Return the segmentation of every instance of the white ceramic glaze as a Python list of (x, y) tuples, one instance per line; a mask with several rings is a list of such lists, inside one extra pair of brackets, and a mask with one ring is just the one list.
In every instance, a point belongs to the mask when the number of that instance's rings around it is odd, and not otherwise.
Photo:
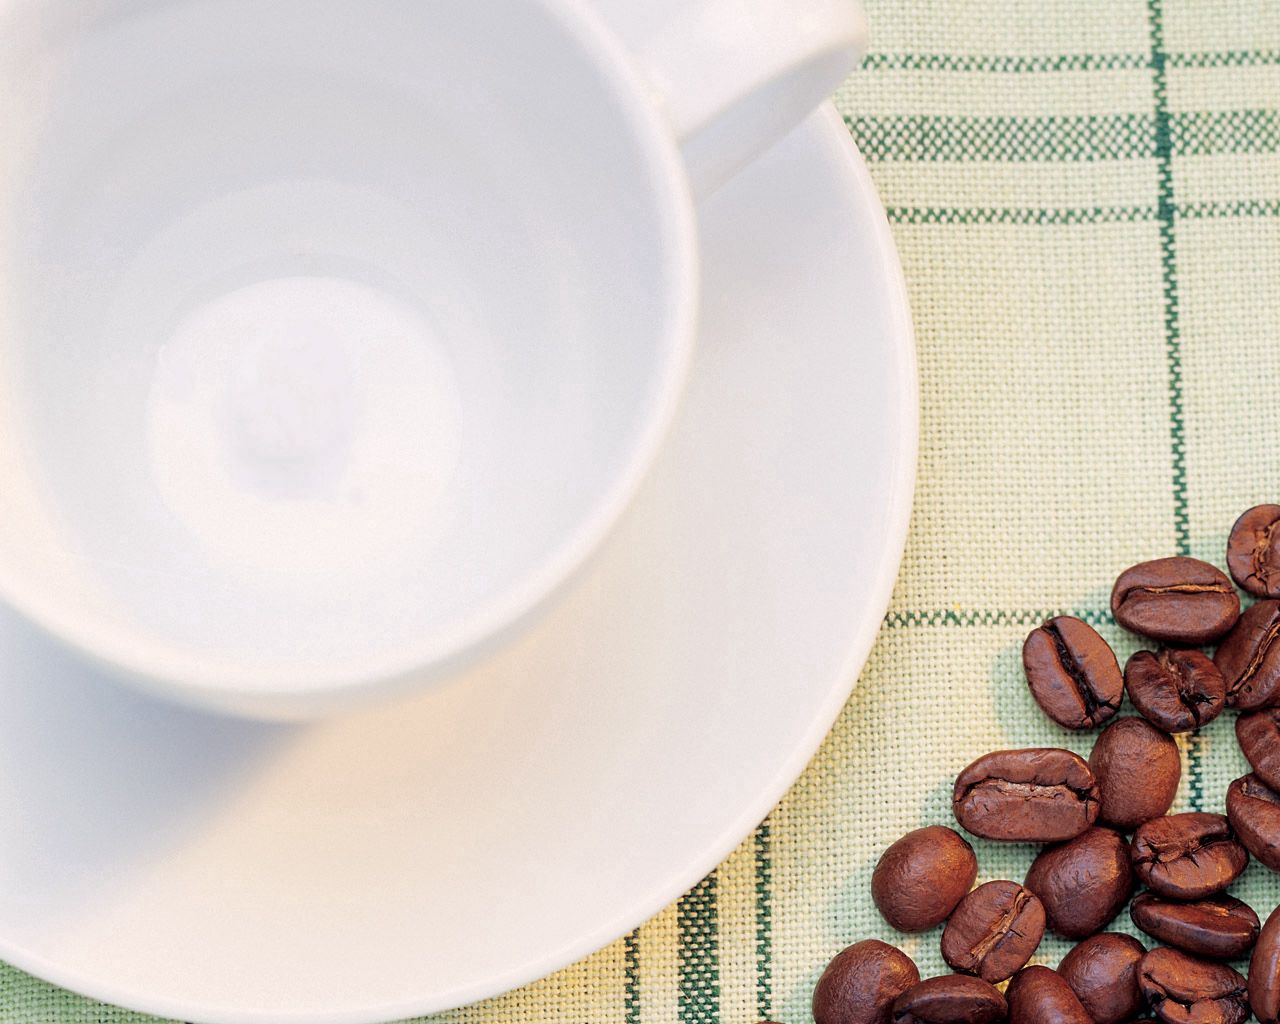
[(678, 139), (695, 194), (710, 195), (829, 96), (833, 83), (844, 79), (863, 44), (867, 29), (858, 0), (589, 0), (610, 27), (624, 41), (656, 93)]
[(453, 682), (404, 703), (312, 726), (264, 725), (203, 716), (114, 687), (7, 612), (0, 623), (0, 958), (83, 993), (176, 1019), (225, 1024), (370, 1024), (445, 1009), (531, 981), (617, 938), (675, 898), (736, 847), (800, 773), (846, 700), (883, 617), (906, 533), (916, 449), (916, 372), (903, 284), (883, 213), (840, 119), (828, 109), (804, 125), (707, 204), (704, 220), (707, 309), (685, 403), (651, 476), (596, 560), (526, 636)]
[[(634, 495), (671, 421), (686, 374), (697, 312), (697, 247), (693, 203), (678, 143), (690, 144), (695, 168), (724, 173), (720, 150), (738, 162), (811, 107), (852, 59), (857, 19), (832, 17), (829, 0), (757, 0), (740, 33), (768, 32), (795, 71), (793, 96), (761, 106), (789, 76), (753, 51), (731, 63), (710, 23), (687, 23), (662, 47), (646, 35), (639, 68), (622, 42), (582, 0), (272, 0), (0, 0), (0, 412), (0, 596), (55, 634), (149, 688), (199, 705), (262, 717), (310, 717), (445, 676), (496, 647), (586, 561)], [(694, 52), (715, 59), (716, 75), (697, 75)]]

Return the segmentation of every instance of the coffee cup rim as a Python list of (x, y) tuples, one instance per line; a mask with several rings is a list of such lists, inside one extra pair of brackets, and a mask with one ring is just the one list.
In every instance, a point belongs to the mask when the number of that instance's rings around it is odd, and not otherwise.
[(388, 695), (446, 678), (505, 644), (579, 574), (631, 504), (670, 430), (689, 374), (695, 339), (700, 286), (699, 247), (695, 202), (679, 147), (633, 58), (610, 28), (581, 0), (532, 0), (554, 19), (592, 65), (596, 80), (612, 99), (619, 129), (631, 135), (638, 150), (646, 156), (655, 207), (661, 217), (656, 232), (673, 287), (673, 301), (658, 346), (657, 379), (639, 432), (605, 488), (568, 537), (529, 570), (419, 644), (401, 644), (384, 653), (333, 665), (320, 658), (256, 663), (242, 658), (221, 660), (176, 644), (144, 640), (68, 607), (29, 577), (0, 562), (0, 599), (43, 631), (143, 690), (207, 709), (231, 711), (250, 707), (255, 716), (282, 719), (330, 714), (378, 695)]

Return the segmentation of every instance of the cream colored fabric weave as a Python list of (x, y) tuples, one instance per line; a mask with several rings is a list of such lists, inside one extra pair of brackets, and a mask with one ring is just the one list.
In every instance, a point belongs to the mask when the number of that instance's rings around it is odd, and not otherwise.
[[(739, 1024), (808, 1021), (808, 994), (825, 961), (847, 942), (870, 935), (895, 940), (868, 902), (869, 871), (882, 847), (918, 823), (949, 822), (949, 780), (975, 755), (996, 747), (1049, 744), (1088, 750), (1091, 735), (1066, 735), (1037, 712), (1022, 679), (1018, 650), (1026, 631), (1049, 613), (1070, 610), (1098, 624), (1124, 658), (1135, 646), (1111, 624), (1106, 598), (1115, 573), (1136, 560), (1184, 551), (1221, 563), (1225, 535), (1235, 514), (1259, 500), (1280, 501), (1280, 5), (1270, 0), (868, 0), (874, 40), (865, 65), (839, 93), (838, 103), (873, 170), (893, 222), (914, 304), (922, 371), (923, 447), (916, 512), (903, 572), (891, 610), (856, 695), (807, 773), (764, 826), (706, 882), (630, 937), (571, 969), (505, 998), (439, 1018), (461, 1024)], [(16, 1024), (132, 1024), (145, 1019), (62, 993), (12, 970), (0, 971), (0, 1021)], [(1226, 717), (1187, 743), (1180, 806), (1221, 810), (1226, 783), (1244, 771)], [(1022, 877), (1033, 850), (979, 842), (981, 878)], [(1280, 879), (1255, 864), (1238, 890), (1263, 914), (1280, 902)], [(902, 941), (926, 974), (942, 971), (935, 932)], [(1048, 940), (1037, 958), (1054, 965), (1065, 946)]]

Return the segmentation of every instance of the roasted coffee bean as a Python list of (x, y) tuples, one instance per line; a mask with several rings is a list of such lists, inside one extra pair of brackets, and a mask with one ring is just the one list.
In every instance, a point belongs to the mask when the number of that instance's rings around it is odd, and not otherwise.
[(1061, 616), (1049, 620), (1029, 634), (1024, 644), (1022, 655), (1026, 677), (1033, 696), (1047, 716), (1070, 730), (1093, 728), (1111, 718), (1119, 708), (1123, 697), (1123, 678), (1113, 651), (1103, 638), (1089, 625), (1078, 618)]
[(1090, 1016), (1065, 979), (1048, 967), (1038, 965), (1022, 969), (1012, 980), (1005, 993), (1009, 1008), (1009, 1024), (1093, 1024)]
[(1229, 537), (1227, 551), (1227, 565), (1233, 579), (1247, 592), (1259, 597), (1280, 598), (1280, 505), (1259, 505), (1243, 513), (1234, 524)]
[(1054, 842), (1075, 837), (1095, 822), (1100, 808), (1097, 784), (1085, 761), (1070, 751), (1054, 748), (1034, 748), (993, 752), (977, 759), (959, 774), (953, 790), (953, 811), (960, 824), (974, 834), (989, 839), (1009, 841)]
[(1181, 760), (1177, 746), (1171, 737), (1140, 718), (1126, 717), (1113, 722), (1100, 734), (1089, 757), (1088, 764), (1097, 782), (1101, 801), (1099, 820), (1129, 832), (1147, 820), (1166, 814), (1173, 802), (1181, 775)]
[(1097, 933), (1119, 913), (1133, 891), (1133, 878), (1128, 844), (1120, 834), (1110, 829), (1095, 826), (1070, 841), (1044, 849), (1034, 860), (1026, 876), (1025, 884), (1044, 904), (1048, 927), (1065, 938), (1078, 939)]
[(1261, 1024), (1280, 1024), (1280, 906), (1269, 915), (1263, 926), (1251, 957), (1249, 970), (1248, 991), (1251, 1006)]
[(1248, 861), (1248, 854), (1236, 837), (1226, 816), (1197, 812), (1188, 812), (1154, 819), (1141, 825), (1134, 835), (1131, 852), (1135, 871), (1141, 881), (1159, 895), (1179, 900), (1197, 900), (1224, 889), (1242, 873)]
[(1167, 643), (1187, 646), (1207, 643), (1226, 633), (1236, 622), (1240, 613), (1239, 598), (1229, 578), (1214, 566), (1193, 558), (1171, 557), (1153, 560), (1133, 566), (1122, 573), (1113, 587), (1111, 606), (1117, 622), (1131, 631)]
[(930, 929), (943, 922), (972, 887), (977, 875), (977, 859), (970, 844), (951, 828), (931, 826), (910, 832), (891, 845), (881, 857), (872, 875), (871, 888), (873, 901), (884, 917), (894, 928), (906, 932), (917, 932)]
[(1236, 736), (1240, 747), (1255, 774), (1272, 789), (1280, 789), (1280, 709), (1264, 708), (1237, 717), (1235, 725)]
[(1130, 908), (1131, 919), (1137, 927), (1158, 941), (1197, 956), (1215, 959), (1237, 959), (1249, 951), (1258, 937), (1260, 924), (1257, 915), (1247, 904), (1226, 894), (1219, 894), (1189, 903), (1164, 899), (1152, 893), (1143, 893), (1135, 898)]
[(812, 1000), (812, 1012), (815, 1024), (886, 1024), (893, 1001), (921, 980), (916, 966), (907, 955), (894, 947), (871, 938), (849, 946), (833, 958), (818, 981)]
[(1227, 817), (1239, 839), (1250, 853), (1271, 870), (1280, 872), (1280, 795), (1269, 787), (1256, 775), (1252, 774), (1233, 781), (1228, 788), (1226, 799)]
[(1244, 613), (1235, 627), (1223, 640), (1214, 657), (1215, 664), (1223, 674), (1227, 689), (1227, 704), (1244, 711), (1280, 704), (1280, 624), (1280, 600), (1258, 601)]
[(1048, 927), (1065, 938), (1078, 939), (1095, 934), (1114, 918), (1127, 901), (1133, 890), (1133, 875), (1128, 844), (1122, 835), (1110, 828), (1094, 827), (1071, 840), (1045, 848), (1036, 856), (1027, 873), (1024, 884), (1039, 897), (1045, 908)]
[(978, 978), (962, 975), (948, 975), (931, 978), (916, 985), (899, 996), (893, 1004), (890, 1020), (895, 1024), (994, 1024), (1007, 1018), (1008, 1006), (1005, 997), (993, 986)]
[(1195, 730), (1216, 718), (1225, 707), (1226, 685), (1221, 673), (1211, 659), (1199, 651), (1167, 648), (1158, 652), (1138, 651), (1126, 663), (1124, 674), (1126, 689), (1133, 705), (1144, 718), (1159, 729), (1169, 733), (1180, 733)]
[(1174, 949), (1160, 946), (1145, 954), (1139, 964), (1139, 986), (1150, 1007), (1158, 1019), (1169, 1024), (1242, 1024), (1250, 1017), (1245, 978), (1225, 964), (1202, 961)]
[(1095, 1024), (1126, 1024), (1145, 1007), (1137, 982), (1137, 964), (1147, 950), (1138, 940), (1128, 935), (1110, 932), (1096, 935), (1083, 941), (1066, 954), (1059, 965), (1058, 972), (1068, 983)]
[(941, 950), (944, 960), (955, 970), (976, 975), (993, 984), (1009, 978), (1028, 961), (1037, 948), (1044, 933), (1046, 918), (1043, 904), (1030, 890), (1011, 881), (1001, 880), (986, 883), (967, 895), (959, 904), (949, 919), (941, 937)]

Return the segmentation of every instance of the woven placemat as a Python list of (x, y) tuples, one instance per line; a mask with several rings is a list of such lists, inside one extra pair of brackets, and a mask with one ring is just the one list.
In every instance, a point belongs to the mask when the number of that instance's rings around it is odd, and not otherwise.
[[(974, 755), (996, 747), (1049, 744), (1087, 750), (1093, 738), (1059, 731), (1035, 709), (1022, 678), (1018, 651), (1026, 631), (1050, 614), (1068, 611), (1096, 624), (1124, 658), (1134, 647), (1106, 610), (1109, 584), (1119, 570), (1138, 559), (1183, 552), (1219, 562), (1233, 516), (1256, 501), (1280, 499), (1280, 5), (1271, 0), (869, 0), (872, 51), (837, 99), (888, 206), (909, 283), (922, 362), (923, 444), (917, 503), (904, 569), (879, 641), (853, 699), (811, 767), (770, 819), (714, 874), (639, 931), (573, 968), (509, 996), (437, 1018), (469, 1024), (750, 1024), (762, 1018), (806, 1022), (811, 985), (829, 956), (855, 938), (896, 939), (868, 903), (869, 872), (882, 846), (920, 822), (949, 822), (949, 781)], [(7, 968), (0, 973), (0, 1021), (16, 1024), (133, 1024), (149, 1019), (79, 999)], [(1227, 717), (1181, 744), (1186, 762), (1178, 807), (1221, 810), (1226, 783), (1244, 770)], [(982, 878), (1023, 876), (1033, 849), (978, 842)], [(1280, 902), (1280, 879), (1254, 864), (1237, 890), (1263, 914)], [(900, 941), (926, 974), (942, 972), (936, 932)], [(1051, 939), (1036, 959), (1054, 965), (1066, 947)]]

